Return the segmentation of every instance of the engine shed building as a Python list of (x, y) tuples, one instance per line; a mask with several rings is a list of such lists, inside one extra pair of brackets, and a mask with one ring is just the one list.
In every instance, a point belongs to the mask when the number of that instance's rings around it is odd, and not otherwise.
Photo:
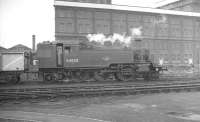
[(55, 7), (55, 38), (62, 41), (69, 40), (86, 40), (86, 34), (94, 34), (101, 33), (107, 35), (112, 35), (113, 33), (124, 34), (130, 35), (130, 29), (135, 28), (142, 27), (142, 44), (145, 48), (149, 49), (154, 56), (154, 61), (159, 62), (160, 59), (163, 59), (165, 64), (185, 65), (191, 63), (196, 64), (200, 63), (199, 59), (200, 55), (199, 48), (200, 50), (200, 13), (186, 12), (167, 10), (147, 8), (136, 7), (115, 5), (109, 4), (102, 4), (86, 3), (63, 1), (55, 1), (54, 5)]

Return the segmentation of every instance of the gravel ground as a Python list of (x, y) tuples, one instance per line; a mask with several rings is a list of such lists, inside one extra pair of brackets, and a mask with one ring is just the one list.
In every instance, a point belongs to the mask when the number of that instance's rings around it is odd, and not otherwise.
[[(43, 122), (53, 122), (64, 121), (63, 117), (64, 118), (69, 121), (82, 122), (86, 121), (103, 122), (191, 122), (200, 121), (200, 92), (191, 92), (187, 93), (180, 93), (158, 94), (149, 95), (125, 96), (108, 96), (84, 98), (80, 98), (66, 99), (62, 98), (50, 100), (31, 101), (5, 102), (0, 104), (0, 118), (9, 117), (17, 117), (23, 119), (39, 120)], [(79, 119), (73, 119), (77, 117)], [(55, 119), (48, 119), (53, 118)]]

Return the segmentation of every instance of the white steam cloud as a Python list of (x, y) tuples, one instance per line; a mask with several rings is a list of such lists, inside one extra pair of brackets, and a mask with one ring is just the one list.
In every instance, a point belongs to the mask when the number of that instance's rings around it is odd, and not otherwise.
[(91, 42), (95, 42), (99, 44), (104, 45), (105, 42), (111, 42), (112, 45), (116, 45), (125, 46), (129, 47), (132, 42), (132, 40), (136, 39), (137, 38), (141, 38), (142, 36), (142, 27), (137, 27), (139, 28), (131, 28), (130, 31), (131, 31), (131, 35), (129, 36), (128, 36), (124, 33), (125, 34), (121, 34), (115, 33), (112, 35), (107, 36), (101, 33), (95, 34), (89, 34), (86, 36), (90, 43)]
[(141, 38), (142, 34), (142, 26), (141, 26), (137, 28), (131, 28), (131, 36), (134, 38)]

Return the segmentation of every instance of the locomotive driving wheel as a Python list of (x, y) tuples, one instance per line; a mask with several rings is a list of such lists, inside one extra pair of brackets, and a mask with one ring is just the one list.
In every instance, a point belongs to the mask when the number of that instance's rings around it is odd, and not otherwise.
[(15, 84), (19, 83), (20, 79), (20, 75), (9, 75), (11, 76), (7, 76), (5, 79), (7, 82), (13, 84), (14, 83)]
[(134, 79), (135, 79), (135, 73), (133, 69), (134, 68), (128, 67), (123, 67), (121, 70), (116, 73), (116, 78), (121, 81), (130, 81)]
[(44, 81), (46, 81), (52, 83), (57, 81), (58, 79), (55, 73), (45, 73), (44, 76)]
[(100, 70), (95, 72), (94, 73), (94, 78), (95, 80), (100, 82), (104, 82), (108, 80), (110, 75), (111, 74), (103, 72)]
[(66, 77), (64, 73), (60, 72), (58, 73), (57, 74), (57, 79), (60, 80), (64, 80), (65, 78)]
[(91, 79), (90, 76), (90, 72), (84, 71), (80, 71), (79, 75), (79, 79), (83, 81), (87, 81)]
[(70, 74), (72, 74), (71, 77), (72, 75), (71, 80), (74, 82), (81, 82), (86, 81), (90, 79), (89, 74), (88, 72), (84, 71), (74, 71)]
[(80, 71), (72, 71), (71, 74), (71, 78), (72, 82), (78, 82), (76, 83), (81, 82), (80, 75), (81, 74)]
[(49, 81), (48, 82), (53, 80), (53, 78), (52, 74), (45, 74), (44, 79), (45, 81)]

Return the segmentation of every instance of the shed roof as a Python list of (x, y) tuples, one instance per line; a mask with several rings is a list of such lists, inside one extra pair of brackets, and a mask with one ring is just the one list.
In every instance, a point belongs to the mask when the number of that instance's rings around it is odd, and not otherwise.
[(1, 46), (0, 45), (0, 50), (7, 50), (7, 49)]
[(26, 46), (21, 44), (18, 44), (14, 46), (8, 49), (11, 50), (19, 48), (23, 48), (28, 50), (32, 50), (30, 48)]
[(84, 8), (88, 8), (101, 9), (116, 10), (136, 12), (154, 13), (158, 14), (175, 15), (185, 16), (194, 17), (200, 17), (200, 13), (188, 12), (177, 11), (171, 10), (167, 10), (151, 8), (143, 7), (130, 6), (120, 5), (116, 5), (102, 4), (86, 3), (73, 2), (61, 1), (54, 1), (54, 5), (57, 6), (75, 7)]

